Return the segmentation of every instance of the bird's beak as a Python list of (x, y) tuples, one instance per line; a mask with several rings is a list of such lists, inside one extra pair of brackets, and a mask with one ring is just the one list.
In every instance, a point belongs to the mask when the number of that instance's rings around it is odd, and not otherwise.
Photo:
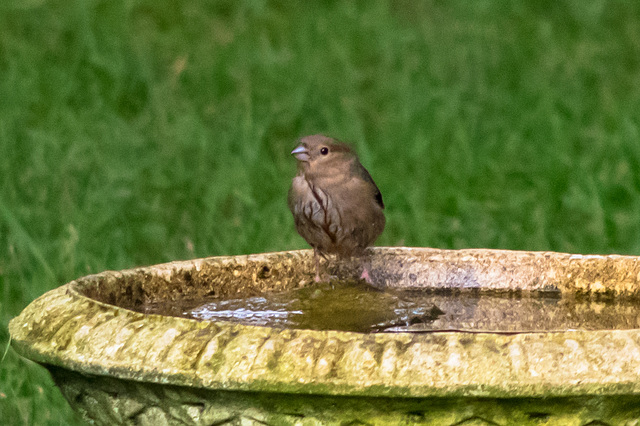
[(291, 153), (298, 161), (309, 161), (310, 155), (309, 157), (309, 152), (307, 149), (304, 145), (300, 145), (294, 149)]

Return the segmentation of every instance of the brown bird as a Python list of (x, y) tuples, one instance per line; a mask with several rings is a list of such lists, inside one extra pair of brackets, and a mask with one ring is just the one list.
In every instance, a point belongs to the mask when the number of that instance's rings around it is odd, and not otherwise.
[[(347, 145), (334, 139), (321, 135), (312, 135), (300, 139), (299, 144), (291, 153), (298, 160), (298, 173), (294, 178), (288, 196), (288, 205), (293, 215), (297, 231), (311, 246), (314, 250), (316, 281), (320, 281), (319, 264), (319, 257), (334, 253), (339, 258), (358, 257), (362, 255), (367, 247), (371, 245), (382, 232), (385, 225), (384, 206), (381, 193), (367, 170), (363, 167), (354, 151)], [(369, 281), (368, 273), (365, 268), (362, 277)]]

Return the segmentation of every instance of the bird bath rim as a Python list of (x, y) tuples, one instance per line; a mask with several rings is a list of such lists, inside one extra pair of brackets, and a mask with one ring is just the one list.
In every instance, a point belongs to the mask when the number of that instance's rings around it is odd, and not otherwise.
[[(170, 298), (218, 291), (221, 295), (283, 289), (313, 282), (313, 257), (311, 249), (250, 255), (213, 257), (96, 274), (75, 280), (41, 296), (9, 323), (13, 346), (20, 354), (39, 363), (74, 370), (82, 373), (138, 381), (219, 390), (330, 395), (390, 397), (489, 397), (500, 398), (640, 394), (640, 330), (564, 331), (514, 334), (456, 332), (365, 334), (355, 332), (281, 329), (145, 314), (131, 310), (131, 304), (160, 293)], [(452, 250), (380, 247), (372, 249), (366, 261), (376, 286), (428, 288), (437, 284), (451, 288), (550, 290), (637, 297), (639, 290), (640, 258), (632, 256), (588, 256), (549, 252), (526, 252), (484, 249)], [(335, 273), (358, 276), (359, 262), (332, 265)], [(224, 279), (232, 283), (227, 289), (220, 286)]]

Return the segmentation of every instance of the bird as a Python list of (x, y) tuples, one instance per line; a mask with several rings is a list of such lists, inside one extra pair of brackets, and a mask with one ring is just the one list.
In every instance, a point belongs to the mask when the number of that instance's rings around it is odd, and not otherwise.
[[(315, 270), (315, 281), (320, 282), (320, 257), (327, 259), (327, 255), (335, 255), (340, 259), (363, 256), (365, 249), (374, 243), (385, 227), (384, 203), (381, 192), (369, 173), (361, 163), (353, 149), (347, 144), (327, 136), (317, 134), (300, 138), (297, 147), (290, 153), (297, 159), (297, 173), (293, 179), (288, 194), (288, 206), (294, 218), (296, 230), (314, 250)], [(361, 277), (369, 282), (369, 274), (365, 267)]]

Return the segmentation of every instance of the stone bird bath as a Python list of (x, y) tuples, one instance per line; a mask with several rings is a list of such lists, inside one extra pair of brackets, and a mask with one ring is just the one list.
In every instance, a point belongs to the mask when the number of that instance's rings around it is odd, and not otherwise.
[[(229, 298), (262, 294), (313, 285), (313, 256), (310, 250), (199, 259), (94, 275), (75, 280), (38, 298), (10, 323), (11, 343), (18, 353), (45, 366), (73, 408), (95, 424), (163, 425), (168, 424), (218, 425), (235, 424), (313, 425), (318, 424), (417, 424), (440, 425), (469, 424), (567, 424), (574, 425), (637, 424), (640, 419), (640, 315), (635, 300), (640, 297), (640, 256), (586, 256), (557, 253), (486, 250), (442, 250), (423, 248), (374, 248), (366, 261), (374, 285), (389, 291), (400, 288), (420, 289), (422, 294), (444, 292), (445, 299), (433, 299), (444, 315), (455, 308), (456, 297), (469, 291), (478, 298), (462, 310), (457, 323), (438, 324), (436, 320), (406, 324), (393, 332), (361, 332), (247, 325), (150, 313), (146, 307), (154, 304), (179, 305), (182, 300), (212, 297)], [(358, 277), (360, 265), (331, 263), (332, 275)], [(518, 302), (538, 293), (554, 296), (555, 303), (520, 306)], [(484, 299), (497, 294), (514, 302), (504, 309)], [(595, 318), (595, 326), (576, 327), (571, 318)], [(576, 298), (582, 302), (564, 311), (554, 311), (554, 306)]]

